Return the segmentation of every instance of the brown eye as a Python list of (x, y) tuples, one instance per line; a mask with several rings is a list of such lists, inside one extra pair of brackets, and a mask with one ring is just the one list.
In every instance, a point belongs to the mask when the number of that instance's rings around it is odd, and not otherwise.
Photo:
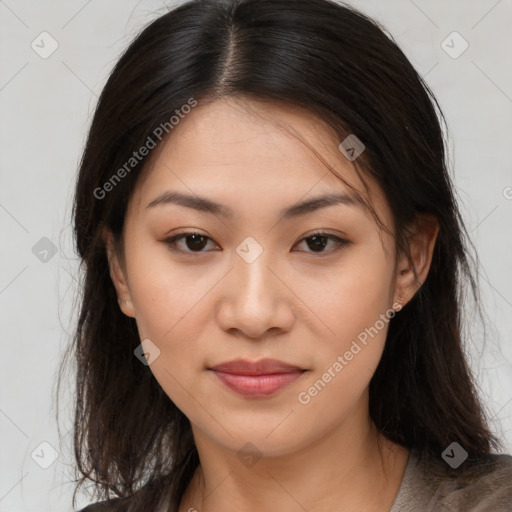
[[(350, 244), (349, 240), (342, 239), (334, 235), (329, 234), (321, 232), (319, 232), (302, 239), (299, 243), (305, 242), (311, 251), (311, 252), (321, 254), (330, 253), (334, 251), (338, 250), (345, 246)], [(323, 251), (328, 244), (329, 240), (334, 241), (334, 250)]]
[[(164, 241), (172, 251), (188, 254), (208, 252), (204, 249), (212, 239), (199, 233), (191, 232), (186, 232), (170, 237)], [(352, 243), (351, 242), (331, 234), (318, 232), (302, 239), (299, 243), (306, 243), (309, 250), (305, 251), (310, 253), (322, 255), (331, 253), (344, 247)], [(328, 245), (330, 240), (334, 248), (330, 250), (324, 250)], [(177, 245), (184, 240), (184, 244)]]
[[(190, 253), (199, 252), (206, 252), (202, 249), (207, 245), (207, 241), (212, 239), (199, 233), (184, 233), (176, 235), (165, 240), (165, 242), (173, 251), (180, 252)], [(182, 248), (177, 248), (177, 244), (182, 240), (185, 240), (185, 244), (186, 249)]]

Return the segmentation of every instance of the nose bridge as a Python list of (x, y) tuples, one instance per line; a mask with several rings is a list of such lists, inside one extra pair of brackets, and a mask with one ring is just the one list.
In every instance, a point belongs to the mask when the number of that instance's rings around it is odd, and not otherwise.
[(265, 249), (262, 244), (252, 237), (247, 237), (236, 249), (231, 276), (227, 283), (227, 288), (224, 297), (225, 303), (221, 304), (219, 320), (223, 323), (224, 329), (235, 328), (252, 337), (261, 336), (264, 332), (272, 328), (288, 329), (293, 319), (293, 313), (288, 302), (287, 289), (274, 274), (278, 266), (270, 251)]
[(270, 249), (265, 249), (263, 245), (254, 238), (249, 236), (240, 243), (236, 250), (238, 258), (235, 261), (235, 267), (234, 269), (237, 281), (239, 284), (238, 288), (242, 296), (246, 302), (252, 303), (252, 307), (262, 309), (265, 304), (270, 308), (273, 297), (275, 285), (274, 281), (275, 277), (269, 268), (272, 264), (272, 261)]

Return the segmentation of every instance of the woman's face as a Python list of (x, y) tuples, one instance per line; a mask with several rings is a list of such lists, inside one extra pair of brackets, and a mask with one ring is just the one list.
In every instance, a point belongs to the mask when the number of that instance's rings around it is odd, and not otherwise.
[[(277, 126), (277, 121), (293, 128), (354, 187), (364, 190), (349, 160), (338, 150), (339, 143), (322, 123), (303, 110), (229, 99), (195, 107), (174, 129), (168, 141), (156, 154), (150, 174), (139, 183), (128, 207), (125, 225), (125, 267), (112, 275), (120, 298), (129, 302), (121, 308), (127, 315), (135, 317), (144, 348), (150, 355), (150, 369), (165, 392), (190, 420), (195, 433), (235, 451), (252, 442), (262, 454), (277, 455), (300, 449), (333, 431), (368, 418), (368, 385), (381, 357), (390, 318), (398, 296), (394, 241), (357, 202), (347, 199), (324, 207), (289, 209), (329, 193), (351, 197), (351, 193), (302, 142)], [(286, 386), (273, 391), (260, 383), (263, 395), (248, 395), (230, 388), (211, 367), (237, 359), (256, 361), (266, 358), (276, 359), (307, 371), (296, 372)], [(381, 190), (371, 184), (372, 201), (380, 218), (392, 228), (390, 212)], [(223, 206), (193, 208), (200, 198)], [(166, 201), (164, 194), (181, 194), (190, 200)], [(190, 232), (202, 235), (179, 239), (172, 244), (165, 240)], [(233, 378), (239, 382), (262, 382), (262, 378)], [(320, 231), (326, 238), (313, 236)]]

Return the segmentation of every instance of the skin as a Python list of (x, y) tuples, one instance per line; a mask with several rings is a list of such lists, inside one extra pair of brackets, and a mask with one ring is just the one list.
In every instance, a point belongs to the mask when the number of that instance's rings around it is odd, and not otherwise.
[[(124, 255), (115, 253), (111, 232), (105, 231), (111, 276), (125, 314), (136, 319), (141, 340), (149, 338), (161, 352), (148, 367), (169, 397), (190, 420), (201, 462), (181, 502), (179, 511), (245, 511), (278, 510), (286, 512), (388, 511), (395, 498), (407, 463), (408, 451), (381, 436), (369, 418), (368, 385), (383, 352), (388, 322), (307, 404), (299, 402), (298, 395), (314, 385), (358, 336), (398, 303), (399, 296), (410, 299), (417, 289), (413, 265), (422, 284), (427, 275), (439, 226), (425, 217), (411, 228), (412, 266), (405, 256), (396, 257), (393, 237), (382, 231), (365, 209), (351, 205), (334, 205), (288, 220), (278, 218), (280, 209), (325, 192), (350, 192), (349, 188), (333, 176), (311, 150), (281, 126), (293, 127), (352, 187), (365, 191), (350, 162), (338, 149), (339, 141), (322, 121), (306, 110), (241, 99), (223, 99), (199, 105), (174, 129), (169, 139), (154, 153), (148, 174), (139, 182), (127, 208), (124, 232)], [(226, 388), (207, 367), (237, 358), (256, 360), (266, 357), (275, 358), (308, 370), (299, 379), (269, 398), (246, 398)], [(234, 209), (234, 217), (226, 219), (175, 204), (145, 207), (167, 189), (204, 196)], [(382, 191), (370, 181), (370, 200), (387, 227), (393, 228), (392, 216)], [(321, 230), (352, 242), (338, 249), (330, 238), (322, 254), (306, 239)], [(194, 230), (209, 238), (198, 248), (190, 238), (176, 242), (182, 253), (172, 252), (164, 239)], [(264, 251), (250, 264), (237, 253), (236, 248), (250, 235)], [(250, 441), (261, 457), (252, 465), (243, 462), (237, 454)]]

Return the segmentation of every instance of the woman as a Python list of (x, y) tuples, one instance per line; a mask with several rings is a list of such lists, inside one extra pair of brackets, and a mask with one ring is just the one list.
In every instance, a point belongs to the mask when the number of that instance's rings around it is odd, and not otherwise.
[(76, 244), (85, 269), (82, 305), (74, 346), (78, 366), (74, 448), (82, 481), (93, 480), (101, 501), (83, 511), (337, 511), (398, 512), (418, 510), (512, 511), (512, 456), (495, 454), (501, 445), (489, 430), (463, 351), (462, 312), (465, 282), (477, 294), (461, 219), (446, 166), (439, 108), (431, 92), (394, 42), (376, 23), (351, 8), (328, 0), (264, 0), (208, 1), (191, 0), (154, 21), (136, 38), (114, 68), (97, 106), (81, 164), (74, 204)]

